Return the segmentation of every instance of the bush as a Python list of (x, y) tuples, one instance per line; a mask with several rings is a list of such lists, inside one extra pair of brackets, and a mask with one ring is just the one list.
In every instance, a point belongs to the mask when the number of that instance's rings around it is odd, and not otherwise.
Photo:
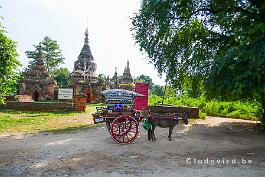
[(199, 112), (199, 118), (201, 119), (205, 119), (207, 115), (205, 114), (207, 113), (203, 113), (200, 109)]
[[(216, 116), (225, 117), (236, 118), (252, 120), (260, 120), (262, 109), (260, 104), (256, 102), (252, 101), (233, 101), (229, 102), (214, 100), (207, 100), (202, 96), (196, 99), (194, 98), (184, 97), (178, 96), (180, 97), (169, 97), (164, 100), (164, 104), (168, 104), (182, 106), (197, 107), (200, 109), (199, 116), (200, 118), (204, 118), (207, 116), (205, 115), (212, 116)], [(162, 97), (153, 95), (149, 97), (149, 105), (157, 105), (162, 102)]]

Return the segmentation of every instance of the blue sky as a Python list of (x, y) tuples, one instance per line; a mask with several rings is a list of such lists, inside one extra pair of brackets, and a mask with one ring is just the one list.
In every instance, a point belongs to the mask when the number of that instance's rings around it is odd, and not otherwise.
[(0, 15), (3, 16), (3, 24), (9, 36), (18, 43), (19, 59), (25, 68), (29, 61), (25, 54), (25, 50), (33, 50), (33, 44), (37, 44), (46, 36), (50, 36), (58, 42), (65, 58), (65, 63), (61, 66), (67, 68), (71, 71), (76, 60), (83, 45), (84, 33), (87, 25), (89, 32), (89, 41), (93, 56), (97, 65), (97, 74), (104, 73), (102, 74), (113, 76), (116, 66), (119, 74), (122, 74), (127, 60), (129, 60), (132, 75), (135, 77), (141, 74), (149, 75), (156, 84), (164, 85), (164, 79), (159, 78), (152, 64), (148, 64), (147, 56), (141, 53), (138, 46), (134, 42), (132, 35), (130, 31), (131, 23), (130, 17), (132, 17), (133, 13), (137, 12), (140, 6), (140, 0), (0, 0), (1, 9), (0, 10)]

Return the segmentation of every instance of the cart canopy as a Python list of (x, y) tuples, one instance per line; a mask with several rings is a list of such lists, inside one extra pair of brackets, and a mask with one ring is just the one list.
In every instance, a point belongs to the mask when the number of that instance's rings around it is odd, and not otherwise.
[(109, 100), (110, 99), (131, 99), (136, 96), (145, 96), (141, 94), (139, 94), (137, 93), (132, 91), (121, 89), (110, 89), (108, 90), (102, 91), (102, 94), (106, 96), (105, 97)]
[(102, 91), (103, 94), (106, 98), (106, 103), (109, 104), (118, 104), (116, 103), (125, 104), (132, 104), (133, 98), (137, 96), (145, 96), (132, 91), (121, 89), (111, 89), (109, 90)]

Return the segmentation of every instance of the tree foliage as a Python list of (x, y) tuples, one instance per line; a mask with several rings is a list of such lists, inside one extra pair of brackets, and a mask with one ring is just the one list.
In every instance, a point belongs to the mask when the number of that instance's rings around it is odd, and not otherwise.
[(64, 63), (64, 59), (62, 55), (62, 52), (56, 40), (54, 40), (51, 38), (47, 36), (39, 43), (41, 44), (37, 45), (33, 45), (35, 49), (32, 51), (27, 51), (25, 52), (28, 58), (32, 59), (34, 60), (31, 60), (28, 67), (31, 68), (35, 63), (38, 55), (38, 46), (41, 45), (42, 47), (43, 56), (45, 61), (44, 61), (48, 69), (48, 71), (54, 71), (59, 65)]
[(151, 94), (159, 96), (163, 96), (164, 94), (164, 87), (160, 85), (154, 85), (151, 91)]
[[(243, 1), (233, 0), (224, 0), (221, 4), (219, 0), (159, 0), (155, 1), (151, 0), (143, 0), (141, 6), (139, 13), (133, 17), (133, 30), (136, 41), (139, 45), (141, 50), (146, 52), (150, 58), (150, 60), (158, 70), (160, 74), (165, 72), (170, 82), (177, 88), (182, 89), (186, 82), (197, 84), (201, 80), (205, 86), (208, 97), (218, 97), (224, 99), (255, 99), (260, 101), (265, 109), (265, 17), (265, 2), (261, 0), (247, 0)], [(263, 116), (265, 123), (265, 112)]]
[(99, 74), (98, 77), (98, 83), (102, 88), (103, 90), (107, 89), (107, 86), (108, 88), (110, 84), (110, 80), (109, 76), (105, 76), (104, 74)]
[(17, 71), (16, 73), (17, 67), (21, 65), (19, 61), (17, 60), (18, 54), (16, 50), (17, 47), (15, 42), (8, 37), (7, 38), (6, 33), (2, 26), (0, 21), (0, 104), (2, 104), (4, 100), (4, 96), (7, 94), (11, 94), (11, 93), (15, 92), (14, 87), (16, 83), (16, 79), (18, 76)]
[(150, 94), (159, 96), (163, 96), (164, 94), (164, 87), (160, 85), (155, 85), (153, 82), (151, 77), (143, 74), (141, 74), (141, 75), (137, 77), (134, 81), (135, 82), (147, 82), (149, 85), (149, 90)]
[(184, 81), (182, 86), (182, 90), (179, 90), (179, 94), (189, 96), (187, 97), (197, 98), (201, 96), (205, 93), (205, 89), (203, 79), (200, 77), (199, 76), (192, 78), (188, 78), (185, 80)]
[(152, 81), (152, 79), (148, 76), (142, 74), (136, 78), (135, 81), (136, 82), (147, 82), (149, 85), (149, 89), (151, 90), (153, 88), (154, 84)]
[(58, 87), (63, 88), (67, 88), (69, 86), (70, 76), (70, 71), (66, 68), (58, 68), (60, 69), (55, 69), (52, 74), (57, 83)]

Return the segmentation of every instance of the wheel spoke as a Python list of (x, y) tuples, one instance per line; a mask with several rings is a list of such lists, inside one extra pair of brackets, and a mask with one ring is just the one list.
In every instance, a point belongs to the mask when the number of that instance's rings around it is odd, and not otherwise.
[(117, 143), (124, 144), (130, 143), (135, 140), (138, 134), (138, 122), (132, 117), (126, 115), (122, 115), (114, 120), (111, 125), (111, 133), (112, 137)]

